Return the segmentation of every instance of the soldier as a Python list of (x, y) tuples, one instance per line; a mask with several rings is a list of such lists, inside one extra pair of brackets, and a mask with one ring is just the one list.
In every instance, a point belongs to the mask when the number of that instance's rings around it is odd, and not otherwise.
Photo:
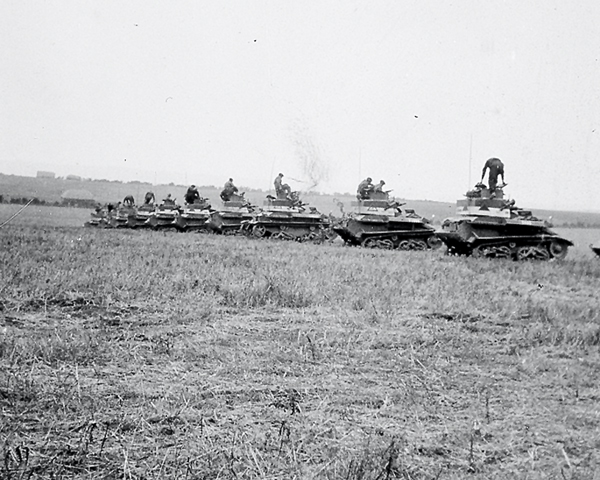
[(385, 185), (385, 181), (384, 180), (380, 180), (380, 182), (373, 187), (373, 191), (376, 192), (384, 192), (383, 187)]
[(147, 205), (153, 205), (155, 202), (155, 196), (153, 192), (150, 191), (146, 193), (144, 199), (144, 204)]
[(220, 196), (223, 201), (227, 201), (230, 200), (230, 199), (233, 194), (238, 192), (238, 188), (234, 185), (233, 180), (234, 179), (230, 178), (229, 179), (225, 184)]
[(291, 192), (291, 187), (287, 184), (283, 184), (282, 179), (284, 175), (280, 172), (276, 178), (275, 177), (274, 184), (275, 190), (277, 198), (288, 198)]
[(188, 189), (184, 197), (185, 201), (189, 204), (191, 204), (195, 203), (195, 201), (200, 199), (200, 195), (195, 185), (191, 185)]
[(135, 205), (135, 201), (133, 196), (132, 195), (128, 195), (124, 198), (123, 203), (123, 205), (127, 207), (132, 207)]
[(503, 186), (505, 185), (504, 176), (504, 166), (501, 160), (497, 158), (489, 158), (486, 162), (483, 168), (481, 182), (483, 182), (486, 172), (489, 168), (488, 186), (490, 191), (493, 193), (497, 187), (497, 180), (499, 175), (502, 180)]
[(374, 187), (372, 184), (372, 180), (371, 177), (368, 177), (360, 183), (357, 190), (357, 198), (360, 200), (364, 199), (368, 199), (370, 197), (370, 193), (373, 191)]
[(173, 199), (170, 193), (169, 193), (165, 199), (163, 199), (162, 204), (168, 206), (173, 206), (176, 204), (175, 199)]

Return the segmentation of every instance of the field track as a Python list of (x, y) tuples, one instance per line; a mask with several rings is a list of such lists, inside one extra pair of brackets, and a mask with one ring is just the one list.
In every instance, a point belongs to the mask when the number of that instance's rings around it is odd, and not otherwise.
[[(78, 228), (90, 216), (87, 210), (35, 207), (0, 230), (0, 360), (0, 478), (213, 479), (220, 478), (437, 479), (598, 479), (600, 473), (600, 263), (579, 244), (564, 261), (543, 263), (447, 257), (441, 252), (388, 252), (332, 245), (315, 245), (187, 233)], [(2, 206), (0, 220), (8, 218), (16, 206)], [(566, 229), (564, 235), (580, 244)]]

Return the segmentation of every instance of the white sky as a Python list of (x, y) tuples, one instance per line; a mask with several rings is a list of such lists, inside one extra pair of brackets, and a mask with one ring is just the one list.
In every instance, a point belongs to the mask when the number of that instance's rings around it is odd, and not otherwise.
[(0, 4), (0, 173), (34, 176), (39, 169), (94, 178), (222, 185), (231, 175), (238, 185), (267, 189), (280, 170), (294, 189), (305, 189), (318, 180), (317, 191), (353, 193), (362, 177), (384, 178), (394, 194), (405, 198), (454, 201), (479, 179), (486, 158), (501, 157), (506, 168), (507, 193), (523, 207), (600, 210), (600, 195), (596, 184), (600, 179), (600, 2), (596, 0), (476, 0), (246, 1), (89, 1), (3, 0)]

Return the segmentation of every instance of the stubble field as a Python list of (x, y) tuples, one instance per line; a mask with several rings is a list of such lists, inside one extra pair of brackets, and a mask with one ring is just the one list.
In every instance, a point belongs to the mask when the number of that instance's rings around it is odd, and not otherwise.
[(600, 264), (582, 244), (562, 262), (532, 263), (449, 257), (440, 252), (389, 252), (346, 247), (339, 244), (315, 245), (172, 232), (97, 230), (64, 226), (66, 208), (32, 222), (33, 210), (0, 229), (0, 406), (1, 478), (209, 479), (258, 478), (283, 479), (400, 479), (527, 478), (600, 479)]

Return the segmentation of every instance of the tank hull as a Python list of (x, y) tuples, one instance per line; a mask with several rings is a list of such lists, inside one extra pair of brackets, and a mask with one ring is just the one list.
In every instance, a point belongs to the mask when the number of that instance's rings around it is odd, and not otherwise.
[(243, 223), (243, 231), (257, 238), (269, 238), (299, 241), (301, 242), (308, 241), (319, 243), (327, 239), (328, 223), (320, 214), (312, 214), (304, 215), (299, 213), (289, 212), (267, 212), (258, 215), (250, 220)]
[(175, 220), (175, 225), (178, 230), (183, 231), (194, 231), (205, 232), (209, 230), (208, 221), (210, 217), (210, 211), (206, 210), (189, 209), (185, 209)]
[(457, 217), (446, 219), (443, 224), (442, 230), (437, 233), (438, 237), (447, 245), (449, 254), (470, 255), (477, 257), (500, 258), (510, 258), (516, 260), (536, 259), (540, 260), (561, 259), (565, 257), (572, 242), (555, 234), (544, 222), (537, 220), (527, 220), (486, 217)]
[(176, 221), (180, 213), (177, 207), (172, 207), (165, 208), (164, 206), (160, 206), (155, 210), (149, 218), (147, 222), (149, 226), (153, 229), (157, 230), (164, 229), (173, 229), (177, 228)]
[(242, 225), (243, 224), (252, 220), (253, 216), (250, 212), (217, 211), (212, 213), (209, 220), (209, 227), (212, 232), (220, 234), (231, 235), (240, 233)]
[(440, 247), (441, 243), (436, 235), (435, 229), (427, 224), (420, 217), (412, 218), (401, 216), (392, 217), (380, 216), (358, 215), (347, 218), (332, 228), (348, 245), (359, 245), (369, 248), (377, 248), (407, 250), (426, 250)]
[(229, 235), (241, 233), (242, 224), (251, 220), (254, 218), (253, 212), (254, 208), (245, 198), (243, 193), (239, 194), (236, 193), (231, 195), (228, 200), (223, 200), (222, 205), (218, 210), (211, 212), (210, 218), (208, 224), (211, 231), (215, 233)]

